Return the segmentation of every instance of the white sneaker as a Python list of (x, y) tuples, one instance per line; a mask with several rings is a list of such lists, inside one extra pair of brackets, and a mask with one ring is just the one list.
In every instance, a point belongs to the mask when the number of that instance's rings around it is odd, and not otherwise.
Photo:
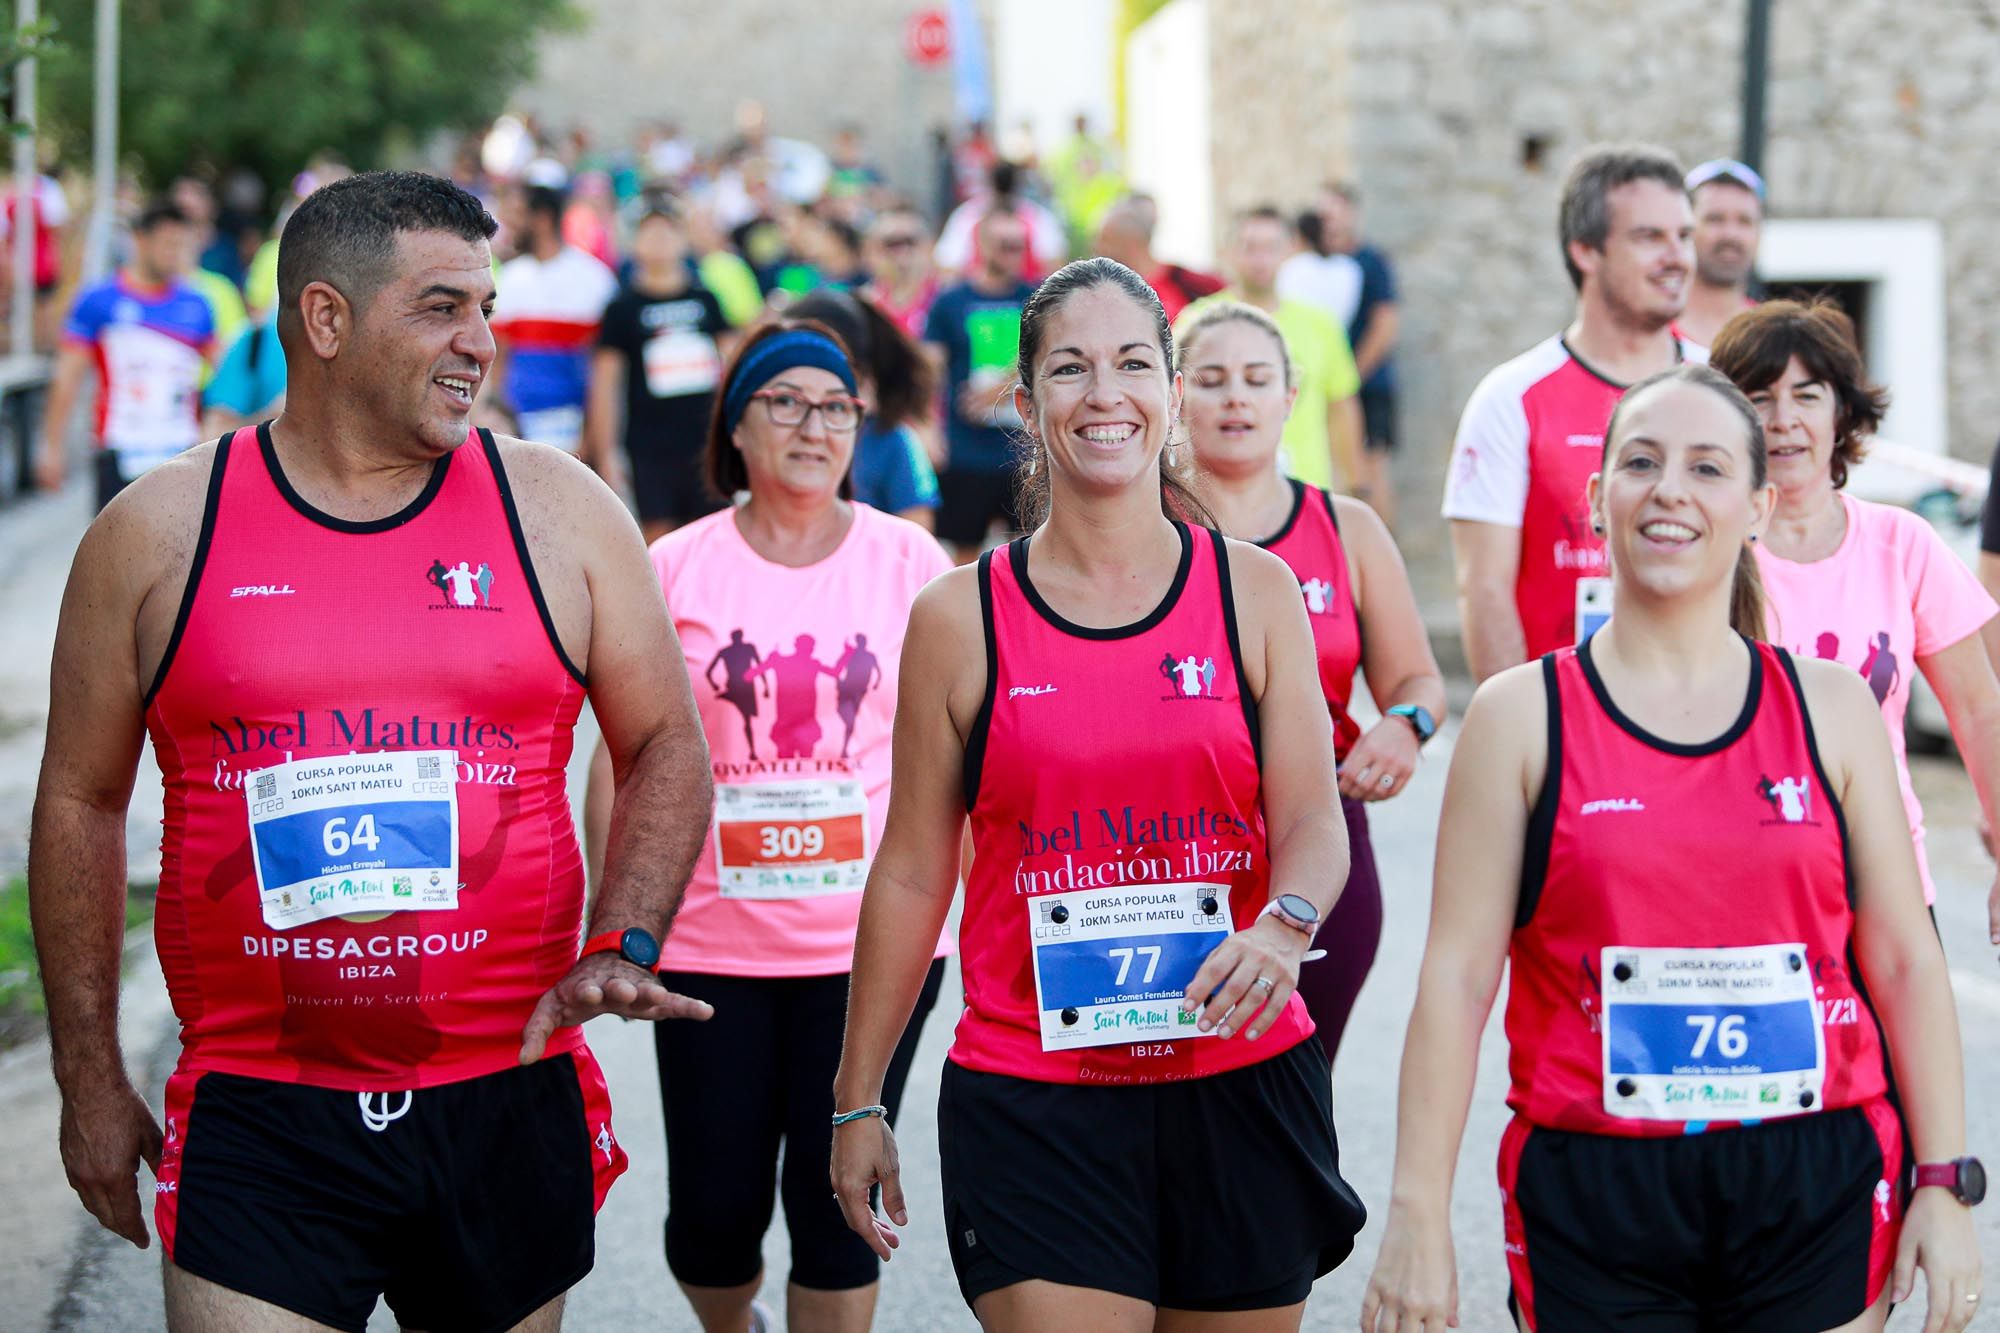
[(771, 1333), (774, 1327), (770, 1309), (762, 1302), (753, 1298), (750, 1311), (749, 1333)]

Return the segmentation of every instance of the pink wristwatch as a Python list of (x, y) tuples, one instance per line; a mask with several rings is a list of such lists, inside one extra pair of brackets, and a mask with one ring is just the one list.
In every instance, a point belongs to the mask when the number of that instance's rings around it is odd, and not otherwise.
[(1918, 1164), (1913, 1169), (1913, 1187), (1945, 1187), (1962, 1205), (1971, 1206), (1979, 1204), (1986, 1195), (1986, 1178), (1982, 1163), (1977, 1158), (1968, 1156), (1942, 1163)]

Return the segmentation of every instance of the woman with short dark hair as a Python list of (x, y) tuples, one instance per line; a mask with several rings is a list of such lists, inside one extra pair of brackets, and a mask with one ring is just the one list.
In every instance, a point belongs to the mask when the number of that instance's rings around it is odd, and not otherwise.
[[(1822, 298), (1812, 302), (1772, 301), (1737, 316), (1723, 327), (1710, 361), (1748, 395), (1763, 419), (1777, 508), (1758, 554), (1768, 602), (1768, 632), (1793, 653), (1841, 660), (1866, 678), (1887, 723), (1926, 902), (1936, 899), (1925, 850), (1924, 816), (1907, 771), (1904, 720), (1915, 672), (1921, 671), (1941, 702), (1990, 826), (2000, 797), (2000, 687), (1979, 633), (1999, 607), (1923, 518), (1907, 510), (1854, 498), (1842, 489), (1887, 408), (1887, 392), (1868, 381), (1849, 318), (1836, 304)], [(1992, 941), (2000, 944), (2000, 878), (1988, 895)]]

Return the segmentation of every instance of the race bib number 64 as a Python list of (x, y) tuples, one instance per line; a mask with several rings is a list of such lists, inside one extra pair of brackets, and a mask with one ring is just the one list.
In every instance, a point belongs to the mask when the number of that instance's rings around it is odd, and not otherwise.
[(348, 754), (287, 762), (246, 774), (244, 783), (256, 877), (264, 920), (272, 929), (286, 929), (336, 916), (415, 910), (445, 910), (457, 907), (459, 877), (456, 751), (441, 750)]

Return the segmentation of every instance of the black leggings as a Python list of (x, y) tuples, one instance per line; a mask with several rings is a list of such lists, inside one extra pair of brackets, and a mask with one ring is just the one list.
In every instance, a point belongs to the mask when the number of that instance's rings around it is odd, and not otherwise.
[(1376, 956), (1383, 927), (1383, 902), (1364, 803), (1341, 797), (1349, 841), (1351, 870), (1346, 886), (1315, 939), (1315, 947), (1326, 949), (1326, 957), (1302, 965), (1298, 990), (1316, 1026), (1316, 1034), (1332, 1064), (1355, 1001)]
[[(654, 1025), (667, 1139), (669, 1208), (664, 1230), (667, 1264), (676, 1279), (693, 1286), (732, 1287), (750, 1282), (761, 1273), (763, 1237), (771, 1222), (783, 1141), (782, 1195), (791, 1245), (791, 1282), (811, 1289), (848, 1290), (877, 1281), (879, 1260), (847, 1226), (829, 1184), (834, 1079), (843, 1040), (849, 976), (740, 977), (668, 972), (662, 978), (668, 989), (712, 1003), (716, 1014), (706, 1022), (667, 1021)], [(914, 1012), (887, 1069), (882, 1100), (895, 1117), (925, 1018), (937, 1001), (944, 969), (943, 959), (933, 961)]]

